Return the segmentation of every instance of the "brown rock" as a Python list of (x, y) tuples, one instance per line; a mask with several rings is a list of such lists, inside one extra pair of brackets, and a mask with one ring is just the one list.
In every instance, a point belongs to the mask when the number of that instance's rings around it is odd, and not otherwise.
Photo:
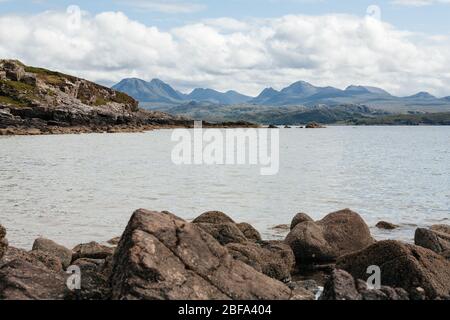
[(73, 261), (84, 258), (93, 259), (105, 259), (109, 256), (112, 256), (114, 253), (114, 248), (102, 245), (96, 242), (92, 242), (85, 244), (80, 244), (73, 248)]
[(238, 223), (237, 226), (247, 239), (253, 241), (262, 241), (261, 235), (260, 234), (254, 227), (247, 223)]
[(430, 227), (430, 229), (436, 232), (439, 232), (450, 235), (450, 225), (440, 224), (438, 225), (434, 225)]
[(362, 300), (362, 295), (358, 292), (354, 278), (350, 274), (343, 270), (336, 269), (332, 273), (324, 287), (324, 291), (319, 300)]
[(68, 291), (65, 297), (66, 300), (105, 300), (110, 299), (111, 294), (108, 282), (108, 278), (104, 274), (88, 269), (82, 269), (81, 284), (81, 290)]
[(336, 267), (345, 270), (351, 274), (356, 278), (366, 280), (370, 275), (366, 273), (368, 267), (375, 265), (381, 267), (381, 284), (389, 286), (402, 288), (406, 290), (409, 294), (413, 295), (418, 287), (424, 288), (427, 298), (433, 299), (440, 297), (448, 297), (450, 290), (450, 262), (430, 250), (421, 247), (403, 243), (396, 241), (380, 241), (361, 251), (346, 255), (338, 259)]
[(63, 268), (62, 264), (59, 258), (49, 253), (42, 251), (28, 251), (20, 249), (13, 247), (9, 247), (6, 253), (3, 258), (0, 262), (0, 266), (8, 263), (18, 259), (29, 263), (40, 268), (45, 268), (57, 272), (62, 272)]
[(105, 259), (97, 259), (81, 258), (71, 263), (73, 264), (71, 265), (79, 266), (81, 271), (84, 273), (84, 272), (91, 271), (96, 272), (101, 271), (105, 264)]
[(308, 123), (305, 128), (309, 129), (324, 128), (325, 128), (325, 127), (315, 122), (310, 122), (312, 123)]
[(427, 229), (422, 228), (418, 228), (415, 233), (415, 244), (422, 247), (429, 249), (439, 254), (443, 255), (447, 253), (450, 249), (450, 234), (444, 233), (444, 232)]
[(66, 292), (66, 278), (64, 274), (55, 272), (48, 269), (37, 266), (22, 260), (18, 259), (10, 262), (4, 265), (0, 268), (0, 299), (7, 300), (59, 300), (63, 299)]
[(310, 216), (305, 213), (297, 213), (295, 217), (293, 219), (291, 223), (290, 230), (293, 230), (295, 226), (299, 224), (300, 223), (304, 222), (309, 221), (313, 222), (314, 221)]
[(199, 227), (214, 237), (220, 244), (225, 245), (229, 243), (244, 243), (248, 241), (248, 240), (245, 236), (234, 223), (222, 223), (218, 224), (208, 223), (194, 223)]
[(7, 250), (8, 246), (8, 243), (6, 237), (6, 230), (1, 224), (0, 227), (0, 260), (1, 260)]
[(117, 237), (113, 238), (107, 241), (108, 244), (112, 245), (117, 246), (120, 241), (120, 237)]
[(272, 241), (257, 243), (252, 242), (242, 243), (229, 243), (226, 247), (232, 256), (237, 260), (239, 260), (254, 268), (256, 271), (261, 272), (270, 277), (285, 282), (289, 282), (291, 277), (291, 273), (295, 265), (295, 258), (290, 247), (279, 241)]
[(289, 299), (291, 292), (287, 286), (256, 271), (251, 267), (240, 261), (233, 259), (226, 248), (222, 246), (211, 236), (196, 225), (185, 221), (173, 215), (143, 210), (138, 210), (133, 215), (123, 235), (122, 239), (114, 256), (113, 269), (110, 281), (112, 285), (112, 299), (166, 299), (170, 300), (219, 299)]
[(399, 227), (399, 226), (385, 221), (381, 221), (376, 224), (376, 228), (388, 230), (393, 230)]
[(63, 270), (63, 266), (61, 260), (57, 257), (47, 252), (41, 251), (29, 251), (27, 254), (31, 257), (29, 262), (31, 262), (37, 260), (44, 264), (47, 269), (57, 272), (62, 272)]
[(348, 209), (346, 209), (328, 215), (318, 222), (306, 221), (297, 224), (291, 232), (286, 237), (285, 241), (293, 250), (296, 257), (297, 264), (301, 264), (331, 262), (340, 256), (363, 249), (374, 242), (368, 227), (361, 217), (356, 213)]
[(64, 269), (71, 265), (70, 264), (72, 260), (72, 251), (67, 248), (63, 246), (58, 244), (51, 240), (43, 238), (39, 238), (34, 241), (32, 251), (39, 251), (48, 253), (60, 259)]
[(232, 223), (236, 223), (231, 218), (224, 213), (219, 211), (210, 211), (202, 214), (200, 216), (193, 220), (193, 223), (209, 223), (213, 224)]
[(306, 264), (314, 262), (323, 262), (332, 261), (337, 257), (331, 246), (325, 238), (323, 226), (319, 225), (314, 222), (307, 221), (297, 225), (288, 235), (284, 241), (293, 249), (297, 264)]

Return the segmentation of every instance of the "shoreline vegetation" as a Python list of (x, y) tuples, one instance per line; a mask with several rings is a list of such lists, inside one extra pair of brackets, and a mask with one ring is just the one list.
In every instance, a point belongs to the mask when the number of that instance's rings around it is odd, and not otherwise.
[[(0, 60), (0, 135), (27, 135), (134, 132), (139, 132), (170, 128), (193, 128), (193, 121), (189, 117), (142, 109), (137, 101), (126, 94), (76, 77), (45, 69), (27, 66), (16, 60)], [(348, 125), (450, 125), (450, 113), (429, 113), (394, 115), (373, 113), (370, 117), (356, 116), (367, 108), (355, 106), (331, 109), (315, 108), (294, 116), (287, 114), (289, 121), (274, 121), (273, 125), (293, 125), (292, 121), (309, 129), (311, 123), (315, 123), (315, 128), (333, 124)], [(261, 122), (256, 118), (243, 119), (224, 119), (220, 122), (204, 121), (204, 128), (238, 128), (260, 127), (259, 123), (268, 125), (265, 120)], [(336, 115), (337, 110), (345, 116), (343, 122)]]
[[(146, 299), (169, 300), (397, 300), (450, 300), (450, 225), (436, 225), (416, 230), (414, 245), (394, 240), (378, 241), (374, 240), (367, 225), (359, 214), (348, 209), (331, 213), (317, 222), (304, 213), (296, 214), (290, 225), (284, 226), (289, 232), (284, 241), (264, 241), (257, 230), (248, 223), (238, 223), (224, 213), (217, 211), (203, 213), (192, 221), (186, 221), (169, 212), (159, 212), (140, 209), (133, 213), (123, 234), (104, 245), (96, 242), (81, 244), (70, 250), (46, 238), (36, 239), (30, 251), (8, 246), (6, 230), (0, 224), (0, 299), (41, 300), (124, 300)], [(67, 282), (73, 280), (74, 274), (67, 274), (75, 265), (81, 273), (81, 286), (68, 290)], [(374, 288), (369, 287), (371, 278), (378, 268), (381, 286)], [(388, 230), (396, 226), (383, 220), (376, 226)]]

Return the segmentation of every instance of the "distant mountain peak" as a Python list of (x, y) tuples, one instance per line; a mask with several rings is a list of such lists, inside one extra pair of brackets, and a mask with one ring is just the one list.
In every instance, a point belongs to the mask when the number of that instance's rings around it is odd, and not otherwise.
[(414, 95), (407, 97), (408, 98), (425, 99), (436, 99), (436, 97), (427, 92), (423, 91), (421, 92), (420, 92)]
[(387, 91), (377, 87), (370, 86), (354, 85), (349, 85), (345, 90), (346, 92), (363, 93), (379, 94), (386, 95), (391, 95)]

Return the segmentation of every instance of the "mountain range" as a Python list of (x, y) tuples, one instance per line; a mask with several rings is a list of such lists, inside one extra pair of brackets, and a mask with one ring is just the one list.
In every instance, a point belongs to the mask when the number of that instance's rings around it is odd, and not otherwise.
[(330, 86), (322, 87), (316, 86), (304, 81), (298, 81), (279, 91), (272, 88), (266, 88), (256, 97), (248, 96), (232, 90), (225, 92), (221, 92), (206, 88), (197, 88), (187, 95), (174, 89), (168, 84), (158, 79), (154, 79), (149, 82), (135, 78), (131, 78), (123, 80), (111, 88), (128, 94), (140, 102), (142, 107), (152, 109), (166, 110), (172, 107), (196, 102), (207, 103), (213, 105), (235, 105), (242, 104), (279, 107), (294, 106), (300, 106), (311, 107), (321, 105), (329, 106), (354, 104), (355, 105), (364, 105), (375, 109), (393, 112), (419, 111), (424, 112), (435, 112), (450, 111), (450, 97), (440, 98), (434, 96), (427, 92), (420, 92), (411, 96), (403, 97), (397, 97), (380, 88), (368, 86), (352, 85), (343, 90)]
[(217, 104), (224, 104), (228, 105), (249, 102), (252, 98), (232, 90), (224, 93), (211, 89), (199, 88), (195, 89), (189, 94), (184, 94), (179, 91), (175, 90), (169, 85), (158, 79), (154, 79), (149, 82), (135, 78), (128, 78), (130, 79), (125, 79), (112, 87), (114, 89), (128, 94), (144, 104), (159, 104), (176, 105), (191, 101), (206, 102)]

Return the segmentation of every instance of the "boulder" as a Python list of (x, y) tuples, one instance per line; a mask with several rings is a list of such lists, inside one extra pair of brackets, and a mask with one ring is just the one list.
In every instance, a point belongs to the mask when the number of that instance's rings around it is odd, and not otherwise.
[(64, 273), (51, 271), (50, 269), (40, 267), (23, 260), (17, 259), (3, 265), (0, 269), (0, 300), (63, 300), (67, 289), (66, 284), (66, 277)]
[(72, 251), (64, 246), (58, 244), (51, 240), (43, 238), (37, 238), (33, 244), (32, 251), (39, 251), (48, 253), (60, 259), (63, 267), (65, 269), (69, 266), (72, 260)]
[(388, 230), (393, 230), (399, 227), (398, 225), (393, 224), (389, 222), (383, 221), (381, 221), (376, 224), (376, 228)]
[(1, 224), (0, 227), (0, 261), (6, 252), (8, 247), (8, 242), (6, 238), (6, 230)]
[(220, 244), (225, 245), (229, 243), (244, 243), (248, 241), (248, 240), (238, 227), (233, 223), (222, 223), (218, 224), (208, 223), (194, 223), (199, 227), (214, 237)]
[(361, 300), (362, 298), (361, 294), (358, 292), (354, 278), (350, 274), (343, 270), (336, 269), (332, 273), (329, 278), (324, 287), (324, 291), (319, 300)]
[(450, 234), (445, 233), (440, 231), (436, 231), (436, 229), (432, 230), (433, 229), (418, 228), (415, 233), (415, 238), (414, 240), (416, 245), (429, 249), (439, 254), (444, 255), (450, 250)]
[(254, 227), (247, 223), (240, 223), (236, 225), (238, 228), (244, 235), (248, 240), (255, 241), (262, 241), (261, 235), (260, 234)]
[(196, 223), (209, 223), (213, 224), (232, 223), (236, 223), (231, 218), (224, 213), (219, 211), (210, 211), (202, 214), (191, 222)]
[(418, 287), (423, 288), (428, 299), (433, 299), (441, 297), (447, 297), (450, 292), (450, 262), (441, 256), (430, 250), (418, 246), (390, 240), (377, 242), (363, 250), (340, 257), (337, 261), (336, 267), (347, 271), (355, 278), (365, 280), (370, 276), (367, 272), (368, 266), (379, 266), (381, 270), (381, 283), (390, 287), (403, 288), (411, 295), (415, 294)]
[(290, 230), (293, 230), (295, 226), (299, 224), (300, 223), (304, 222), (309, 221), (313, 222), (314, 221), (310, 216), (305, 213), (297, 213), (295, 217), (293, 219), (290, 226)]
[(279, 241), (268, 241), (270, 242), (253, 243), (255, 242), (239, 243), (231, 243), (225, 246), (231, 255), (237, 260), (239, 260), (254, 268), (256, 271), (261, 272), (270, 277), (285, 282), (289, 282), (291, 277), (291, 273), (295, 265), (295, 259), (291, 248), (285, 244)]
[(374, 243), (368, 227), (362, 218), (356, 213), (348, 209), (328, 214), (322, 220), (315, 222), (306, 220), (295, 225), (284, 241), (293, 249), (296, 258), (297, 264), (324, 263), (333, 261), (340, 256), (360, 250)]
[(105, 259), (110, 256), (114, 255), (114, 248), (103, 245), (96, 242), (91, 242), (84, 244), (80, 244), (72, 249), (73, 253), (73, 261), (84, 258), (91, 259)]
[(110, 278), (113, 299), (161, 299), (172, 300), (249, 299), (270, 300), (275, 299), (288, 300), (291, 295), (291, 290), (281, 282), (266, 276), (240, 261), (233, 259), (226, 248), (222, 246), (211, 236), (194, 223), (189, 223), (171, 214), (142, 210), (138, 210), (133, 214), (123, 235), (113, 259), (112, 273)]

